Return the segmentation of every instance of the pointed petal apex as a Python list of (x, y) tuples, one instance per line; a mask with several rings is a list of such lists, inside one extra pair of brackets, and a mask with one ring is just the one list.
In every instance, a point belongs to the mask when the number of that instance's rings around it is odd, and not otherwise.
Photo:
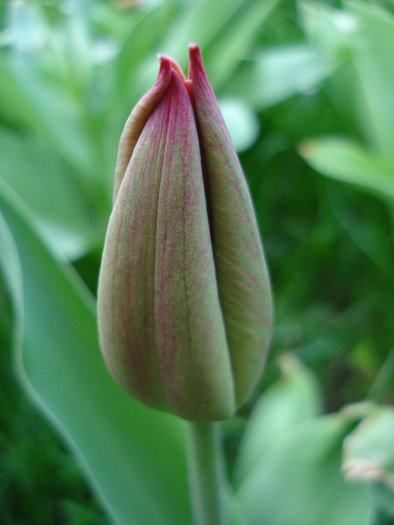
[(220, 300), (226, 326), (227, 338), (229, 344), (237, 394), (238, 405), (245, 401), (261, 374), (270, 339), (272, 320), (272, 309), (270, 288), (267, 270), (253, 207), (247, 184), (229, 134), (204, 68), (199, 47), (193, 43), (189, 48), (190, 56), (189, 75), (192, 81), (197, 121), (199, 126), (202, 151), (205, 163), (210, 206), (211, 228)]
[(107, 366), (123, 388), (149, 406), (174, 413), (186, 419), (205, 421), (221, 420), (230, 417), (256, 384), (262, 370), (271, 330), (272, 312), (270, 289), (263, 251), (248, 187), (214, 94), (205, 72), (199, 46), (190, 44), (189, 79), (172, 59), (160, 55), (160, 69), (156, 83), (139, 102), (128, 119), (120, 141), (114, 188), (114, 205), (107, 231), (99, 278), (97, 308), (100, 343)]
[(163, 95), (145, 123), (124, 176), (110, 219), (103, 253), (98, 290), (98, 318), (101, 347), (108, 367), (124, 389), (151, 407), (172, 412), (184, 418), (209, 421), (229, 418), (235, 410), (235, 390), (223, 319), (219, 301), (206, 205), (198, 135), (189, 95), (181, 76), (174, 72)]
[(126, 123), (120, 140), (115, 175), (113, 197), (113, 204), (115, 203), (119, 190), (136, 144), (141, 133), (149, 117), (167, 89), (170, 81), (172, 72), (172, 60), (164, 56), (160, 56), (160, 69), (156, 82), (147, 94), (142, 97), (133, 110)]

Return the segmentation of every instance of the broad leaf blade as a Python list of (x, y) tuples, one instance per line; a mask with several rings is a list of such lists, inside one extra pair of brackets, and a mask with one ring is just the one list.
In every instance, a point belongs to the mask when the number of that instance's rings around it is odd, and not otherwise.
[(245, 0), (205, 0), (202, 2), (192, 2), (188, 8), (175, 21), (172, 29), (162, 43), (163, 48), (163, 52), (167, 54), (179, 62), (181, 66), (186, 66), (187, 53), (185, 51), (189, 43), (196, 42), (203, 50), (211, 43), (213, 39), (222, 32), (228, 22), (240, 6), (244, 4)]
[(245, 58), (266, 20), (279, 1), (277, 0), (267, 0), (263, 2), (254, 0), (255, 1), (244, 1), (240, 8), (232, 17), (223, 29), (207, 48), (203, 56), (207, 71), (212, 85), (215, 90), (224, 85), (234, 71), (241, 59)]
[(167, 524), (191, 522), (188, 498), (184, 450), (184, 436), (181, 422), (175, 418), (146, 408), (126, 395), (110, 376), (103, 363), (97, 341), (94, 302), (83, 285), (68, 266), (61, 267), (29, 224), (35, 223), (9, 191), (0, 185), (0, 206), (13, 235), (19, 253), (23, 283), (23, 311), (17, 312), (19, 318), (23, 317), (23, 346), (16, 349), (20, 376), (27, 390), (32, 394), (37, 405), (53, 423), (79, 458), (94, 487), (115, 519), (123, 524), (144, 525), (148, 523)]
[(70, 259), (79, 258), (102, 241), (105, 231), (105, 225), (104, 218), (94, 208), (93, 204), (85, 195), (84, 188), (74, 170), (68, 165), (42, 141), (29, 136), (25, 137), (2, 129), (0, 133), (0, 177), (24, 202), (35, 215), (50, 237), (53, 244), (57, 248)]
[(394, 490), (394, 408), (387, 406), (381, 406), (375, 408), (347, 437), (344, 442), (342, 462), (342, 469), (348, 479), (371, 481), (379, 483), (385, 483)]
[(295, 356), (287, 355), (281, 357), (280, 365), (282, 372), (280, 379), (273, 384), (261, 397), (253, 411), (247, 424), (238, 455), (235, 470), (236, 483), (240, 484), (257, 463), (270, 449), (276, 442), (280, 438), (295, 426), (318, 415), (321, 410), (321, 394), (319, 385), (313, 373), (300, 363)]
[(228, 89), (232, 92), (241, 93), (256, 109), (261, 110), (281, 102), (294, 95), (305, 93), (316, 88), (319, 83), (333, 73), (340, 62), (336, 61), (312, 48), (306, 45), (295, 45), (259, 52), (253, 59), (245, 64), (231, 82)]
[(394, 62), (393, 58), (394, 38), (394, 16), (389, 12), (367, 3), (355, 1), (349, 1), (344, 4), (351, 13), (355, 14), (360, 24), (360, 33), (355, 35), (354, 44), (353, 59), (360, 82), (359, 91), (359, 111), (366, 136), (370, 139), (376, 150), (389, 159), (394, 159), (393, 145), (394, 135)]
[(349, 429), (349, 423), (342, 417), (335, 415), (314, 418), (290, 429), (254, 467), (239, 489), (238, 495), (245, 511), (250, 525), (321, 525), (370, 525), (373, 521), (373, 516), (371, 495), (368, 486), (346, 483), (340, 473), (340, 456), (342, 441)]
[(388, 196), (394, 198), (394, 164), (376, 155), (370, 153), (353, 141), (343, 138), (330, 138), (311, 140), (303, 143), (300, 148), (301, 154), (310, 165), (325, 175), (340, 180), (360, 185)]
[(38, 76), (37, 69), (32, 68), (30, 63), (14, 64), (11, 60), (7, 61), (0, 55), (0, 113), (6, 115), (8, 119), (31, 130), (46, 141), (65, 159), (83, 173), (88, 175), (94, 171), (95, 162), (92, 142), (81, 124), (81, 109), (68, 94)]

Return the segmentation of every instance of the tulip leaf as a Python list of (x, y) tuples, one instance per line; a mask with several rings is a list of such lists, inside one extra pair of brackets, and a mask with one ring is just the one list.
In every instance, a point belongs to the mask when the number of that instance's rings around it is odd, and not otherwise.
[[(153, 82), (158, 69), (158, 63), (156, 53), (165, 54), (175, 59), (186, 72), (187, 68), (187, 47), (189, 43), (196, 42), (204, 49), (221, 31), (231, 16), (245, 0), (229, 0), (225, 2), (217, 2), (217, 0), (206, 0), (199, 3), (192, 3), (184, 6), (176, 17), (165, 3), (150, 10), (135, 26), (130, 33), (119, 54), (117, 61), (118, 78), (121, 86), (127, 89), (126, 96), (129, 101), (136, 103), (138, 98), (148, 89)], [(138, 41), (138, 47), (134, 43)]]
[(282, 376), (261, 397), (248, 420), (240, 446), (235, 469), (235, 478), (239, 486), (258, 461), (266, 455), (277, 439), (298, 424), (317, 416), (321, 410), (321, 394), (319, 385), (314, 375), (292, 355), (284, 355), (280, 361)]
[[(355, 34), (354, 52), (352, 56), (360, 84), (358, 106), (361, 122), (366, 135), (379, 152), (388, 159), (394, 159), (393, 143), (394, 137), (394, 63), (392, 51), (394, 47), (394, 16), (389, 12), (364, 2), (349, 1), (344, 4), (350, 12), (356, 16), (360, 26), (359, 32)], [(362, 45), (358, 44), (362, 35)]]
[(167, 54), (176, 60), (182, 66), (186, 66), (187, 55), (185, 52), (189, 43), (196, 42), (203, 50), (211, 43), (213, 39), (219, 35), (231, 17), (246, 0), (227, 0), (227, 2), (214, 0), (206, 0), (202, 2), (192, 2), (189, 7), (175, 22), (171, 31), (168, 32), (168, 36), (162, 43), (163, 48), (162, 52)]
[[(149, 523), (162, 524), (191, 523), (186, 477), (183, 424), (173, 416), (155, 412), (145, 407), (124, 393), (109, 374), (103, 362), (98, 345), (94, 301), (83, 284), (69, 266), (60, 263), (47, 247), (38, 233), (39, 229), (34, 218), (10, 190), (0, 183), (0, 207), (15, 241), (14, 247), (4, 225), (0, 222), (0, 245), (8, 247), (9, 257), (2, 251), (1, 264), (5, 265), (5, 276), (11, 279), (10, 287), (17, 320), (15, 338), (15, 357), (18, 374), (23, 385), (37, 406), (58, 430), (77, 457), (93, 487), (114, 519), (121, 524), (142, 525)], [(15, 264), (16, 250), (19, 256), (19, 265)]]
[(21, 336), (22, 306), (22, 295), (23, 297), (20, 262), (18, 252), (11, 232), (2, 214), (0, 212), (0, 269), (12, 301), (13, 303), (14, 323), (13, 332), (15, 341)]
[(333, 73), (339, 63), (306, 45), (296, 45), (260, 52), (251, 60), (246, 63), (227, 88), (229, 92), (240, 93), (257, 109), (261, 110), (281, 102), (294, 95), (306, 93), (316, 88), (319, 83)]
[(25, 127), (44, 139), (68, 162), (83, 173), (90, 173), (94, 164), (92, 144), (86, 132), (78, 122), (78, 112), (83, 108), (78, 106), (64, 92), (40, 78), (29, 62), (23, 62), (23, 64), (14, 64), (11, 60), (6, 61), (0, 57), (0, 113), (6, 116), (9, 120)]
[(343, 114), (342, 107), (344, 103), (343, 90), (351, 92), (350, 104), (355, 108), (358, 122), (371, 147), (387, 159), (394, 158), (392, 145), (394, 134), (394, 122), (392, 117), (394, 110), (394, 62), (391, 57), (394, 44), (394, 17), (389, 11), (362, 1), (346, 1), (342, 10), (335, 9), (324, 4), (315, 2), (299, 2), (304, 29), (311, 43), (333, 58), (343, 56), (350, 59), (351, 64), (350, 75), (345, 84), (341, 81), (341, 91), (333, 100)]
[(300, 148), (301, 154), (310, 165), (323, 174), (336, 179), (357, 184), (366, 188), (393, 198), (394, 196), (394, 164), (384, 159), (365, 150), (355, 142), (348, 139), (330, 137), (321, 139), (311, 140), (303, 143)]
[(343, 448), (342, 469), (348, 479), (352, 479), (370, 481), (374, 481), (378, 483), (385, 483), (394, 489), (394, 408), (381, 406), (375, 408), (345, 439)]
[(165, 5), (159, 5), (149, 10), (138, 22), (131, 30), (118, 55), (116, 61), (117, 84), (120, 88), (125, 90), (125, 100), (130, 98), (129, 90), (133, 91), (133, 83), (138, 77), (138, 65), (148, 56), (157, 50), (158, 43), (165, 30), (165, 25), (164, 23), (167, 9)]
[(105, 221), (94, 210), (92, 203), (86, 198), (80, 182), (70, 166), (68, 166), (43, 142), (31, 137), (9, 132), (4, 129), (0, 132), (0, 148), (2, 152), (0, 159), (0, 177), (26, 204), (39, 220), (41, 224), (48, 234), (53, 245), (63, 254), (72, 260), (80, 257), (102, 240), (105, 230)]
[(337, 415), (312, 418), (290, 429), (278, 439), (255, 465), (241, 485), (238, 495), (247, 517), (249, 525), (320, 525), (369, 525), (373, 523), (372, 497), (369, 488), (363, 484), (349, 483), (345, 482), (340, 471), (340, 453), (343, 439), (350, 430), (349, 422)]
[(351, 39), (359, 27), (356, 17), (347, 11), (337, 9), (328, 4), (299, 0), (297, 5), (300, 22), (303, 31), (313, 48), (319, 50), (332, 58), (347, 57), (351, 51)]
[(234, 14), (218, 36), (211, 43), (207, 48), (204, 55), (204, 61), (212, 86), (215, 90), (223, 86), (231, 75), (241, 59), (245, 58), (258, 34), (261, 30), (262, 25), (278, 2), (278, 0), (265, 0), (264, 2), (256, 1), (245, 1)]

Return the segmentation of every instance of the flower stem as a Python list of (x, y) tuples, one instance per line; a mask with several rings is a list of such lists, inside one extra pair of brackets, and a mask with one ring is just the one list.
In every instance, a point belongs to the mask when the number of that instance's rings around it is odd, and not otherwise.
[(217, 424), (213, 423), (188, 422), (188, 454), (189, 482), (192, 504), (195, 525), (225, 525), (225, 517), (223, 501), (223, 488), (222, 483), (223, 471), (221, 459), (219, 437), (219, 429)]

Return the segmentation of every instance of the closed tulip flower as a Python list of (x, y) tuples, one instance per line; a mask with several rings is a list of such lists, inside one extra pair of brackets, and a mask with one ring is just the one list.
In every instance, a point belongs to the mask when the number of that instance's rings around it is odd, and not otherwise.
[(112, 374), (124, 389), (150, 407), (174, 413), (186, 419), (198, 421), (214, 421), (229, 418), (246, 399), (258, 380), (262, 371), (271, 333), (272, 307), (268, 275), (252, 203), (242, 170), (204, 69), (198, 45), (190, 45), (189, 79), (174, 61), (162, 55), (157, 83), (139, 102), (129, 117), (120, 141), (115, 178), (113, 206), (105, 241), (98, 287), (98, 321), (100, 341), (105, 360)]

